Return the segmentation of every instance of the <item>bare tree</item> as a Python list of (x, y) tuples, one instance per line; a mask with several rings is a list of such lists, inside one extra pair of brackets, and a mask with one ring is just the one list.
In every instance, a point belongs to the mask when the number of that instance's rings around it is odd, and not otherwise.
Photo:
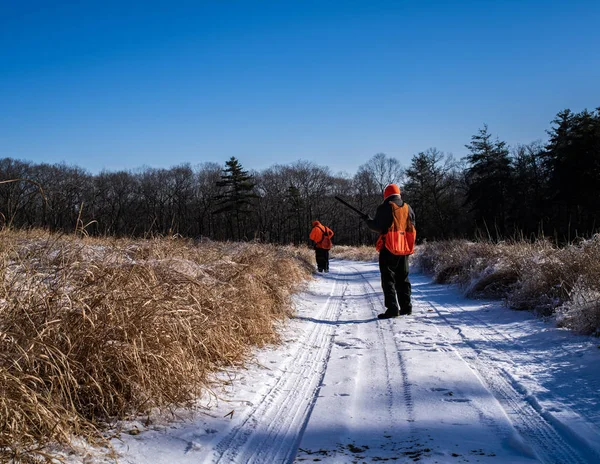
[(299, 196), (302, 200), (304, 208), (301, 212), (303, 214), (302, 223), (305, 226), (302, 235), (307, 237), (310, 231), (310, 224), (314, 219), (326, 220), (326, 213), (331, 214), (330, 206), (325, 200), (331, 189), (331, 176), (329, 168), (325, 167), (321, 167), (311, 162), (305, 161), (299, 161), (286, 168), (285, 172), (289, 179), (290, 186), (298, 190)]
[(97, 221), (100, 233), (106, 234), (125, 235), (129, 235), (135, 233), (136, 229), (142, 229), (144, 224), (139, 224), (135, 214), (133, 214), (132, 207), (135, 203), (138, 188), (135, 176), (126, 171), (111, 172), (103, 171), (95, 178), (94, 187), (95, 194), (94, 203), (94, 219)]
[(295, 219), (302, 206), (290, 196), (290, 180), (286, 173), (286, 168), (280, 165), (276, 165), (255, 175), (256, 183), (256, 191), (259, 196), (256, 210), (258, 217), (259, 236), (266, 241), (281, 243), (297, 242), (298, 235), (294, 233), (296, 223)]
[(357, 174), (360, 174), (363, 178), (370, 177), (370, 182), (377, 186), (380, 195), (386, 187), (389, 183), (402, 184), (404, 179), (404, 170), (397, 159), (390, 157), (383, 153), (378, 153), (371, 158), (368, 162), (360, 166)]
[(50, 165), (42, 164), (35, 167), (33, 177), (44, 188), (45, 199), (39, 198), (36, 202), (36, 215), (38, 219), (38, 224), (55, 230), (70, 231), (74, 230), (80, 211), (83, 217), (88, 217), (88, 207), (91, 203), (93, 186), (93, 177), (81, 168), (59, 164)]
[(214, 231), (214, 217), (210, 212), (215, 208), (218, 191), (217, 183), (220, 179), (222, 168), (218, 163), (207, 162), (199, 165), (195, 169), (195, 187), (193, 206), (194, 216), (196, 224), (195, 230), (195, 235), (201, 236), (212, 236)]

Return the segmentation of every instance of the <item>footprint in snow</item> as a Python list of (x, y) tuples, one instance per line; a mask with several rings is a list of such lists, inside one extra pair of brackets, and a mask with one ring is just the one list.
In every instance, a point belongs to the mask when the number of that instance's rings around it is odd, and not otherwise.
[(190, 452), (191, 451), (200, 451), (202, 448), (202, 446), (198, 443), (191, 441), (189, 442), (188, 442), (184, 451), (184, 454), (186, 454)]
[[(346, 383), (348, 383), (353, 381), (354, 380), (350, 378), (346, 378), (341, 381), (336, 382), (331, 385), (335, 386), (342, 385)], [(326, 384), (323, 384), (323, 386), (326, 386)]]
[(346, 355), (340, 356), (339, 359), (348, 359), (357, 357), (362, 356), (364, 355), (360, 353), (355, 353), (357, 354)]
[(196, 440), (202, 440), (206, 435), (210, 435), (218, 433), (217, 429), (208, 428), (206, 429), (194, 432), (183, 438), (186, 440), (186, 447), (184, 451), (185, 455), (191, 451), (198, 451), (202, 450), (202, 444)]
[(356, 340), (357, 343), (341, 341), (336, 341), (335, 344), (346, 349), (360, 349), (364, 348), (363, 346), (359, 346), (362, 341), (363, 340)]

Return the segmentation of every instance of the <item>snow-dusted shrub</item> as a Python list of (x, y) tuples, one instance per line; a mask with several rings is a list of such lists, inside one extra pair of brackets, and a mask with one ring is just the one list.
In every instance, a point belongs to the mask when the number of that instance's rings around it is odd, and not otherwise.
[(559, 255), (560, 250), (546, 240), (539, 240), (533, 243), (523, 242), (516, 244), (511, 253), (512, 264), (518, 274), (518, 279), (507, 298), (508, 305), (514, 309), (535, 310), (543, 314), (552, 313), (566, 295), (564, 280), (564, 267)]
[(417, 263), (424, 272), (433, 274), (435, 281), (439, 283), (453, 283), (459, 285), (467, 295), (474, 297), (504, 297), (518, 278), (511, 263), (506, 245), (487, 242), (472, 242), (464, 240), (453, 240), (427, 243), (422, 244), (416, 258)]
[(577, 282), (570, 293), (569, 300), (560, 307), (557, 312), (557, 324), (562, 327), (567, 327), (583, 334), (593, 334), (600, 335), (600, 291), (591, 289), (581, 282)]
[(588, 240), (584, 240), (561, 251), (560, 255), (565, 271), (564, 281), (568, 290), (568, 296), (561, 306), (558, 319), (560, 324), (586, 334), (598, 334), (600, 330), (600, 235), (597, 235)]
[(460, 281), (461, 277), (464, 273), (465, 257), (468, 256), (468, 249), (474, 244), (465, 240), (455, 240), (453, 241), (445, 241), (427, 242), (422, 244), (418, 247), (413, 259), (414, 267), (422, 270), (422, 272), (433, 274), (435, 281), (441, 283), (454, 283)]
[(464, 295), (473, 298), (504, 298), (508, 295), (515, 284), (518, 277), (514, 269), (510, 268), (502, 260), (498, 260), (481, 271), (473, 275), (471, 281), (464, 290)]
[(600, 234), (590, 238), (562, 248), (555, 247), (548, 240), (539, 240), (533, 243), (525, 242), (504, 242), (495, 244), (488, 242), (469, 242), (461, 240), (428, 243), (422, 244), (416, 258), (424, 272), (432, 273), (436, 282), (459, 284), (469, 297), (504, 297), (511, 308), (534, 310), (544, 315), (552, 314), (560, 307), (560, 324), (588, 333), (597, 332), (600, 327), (598, 319), (598, 299), (594, 296), (600, 292)]
[(588, 240), (582, 240), (575, 244), (560, 250), (559, 256), (562, 262), (567, 275), (565, 279), (573, 285), (579, 281), (591, 289), (595, 290), (600, 288), (600, 233)]
[(510, 307), (521, 309), (532, 309), (541, 310), (547, 315), (571, 300), (576, 284), (593, 291), (600, 290), (600, 237), (595, 235), (592, 239), (582, 240), (577, 243), (561, 248), (553, 247), (545, 241), (540, 241), (533, 245), (530, 253), (521, 259), (519, 284), (509, 298)]

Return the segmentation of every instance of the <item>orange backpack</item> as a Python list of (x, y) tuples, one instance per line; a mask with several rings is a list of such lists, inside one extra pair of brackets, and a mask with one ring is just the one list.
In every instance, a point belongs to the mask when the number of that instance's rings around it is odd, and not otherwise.
[(331, 239), (328, 233), (326, 227), (325, 231), (319, 227), (319, 229), (323, 232), (323, 236), (320, 242), (319, 241), (319, 246), (320, 248), (328, 250), (332, 248), (332, 244)]

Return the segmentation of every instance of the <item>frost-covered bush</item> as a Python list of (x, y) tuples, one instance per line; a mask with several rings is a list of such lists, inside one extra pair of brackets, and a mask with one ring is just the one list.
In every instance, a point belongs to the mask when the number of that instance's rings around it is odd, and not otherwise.
[(414, 259), (421, 271), (432, 275), (437, 283), (454, 283), (460, 285), (466, 296), (504, 298), (510, 308), (534, 310), (544, 315), (556, 314), (561, 325), (586, 333), (598, 333), (600, 324), (600, 234), (560, 249), (546, 240), (539, 240), (533, 243), (525, 242), (508, 242), (498, 243), (457, 240), (422, 244)]
[(550, 314), (561, 304), (568, 295), (565, 278), (565, 268), (560, 253), (560, 249), (555, 247), (546, 240), (539, 240), (534, 243), (523, 243), (511, 253), (511, 261), (517, 275), (517, 280), (511, 291), (507, 296), (507, 303), (512, 309), (534, 310), (542, 314)]
[(504, 245), (487, 242), (472, 242), (465, 240), (453, 240), (451, 241), (424, 243), (415, 256), (415, 265), (424, 272), (433, 275), (436, 282), (441, 283), (451, 283), (459, 285), (468, 296), (504, 297), (510, 287), (517, 279), (509, 260), (510, 256)]
[(570, 294), (570, 299), (560, 307), (557, 313), (557, 324), (563, 327), (567, 327), (584, 334), (593, 334), (600, 335), (600, 291), (591, 289), (584, 284), (577, 283)]

